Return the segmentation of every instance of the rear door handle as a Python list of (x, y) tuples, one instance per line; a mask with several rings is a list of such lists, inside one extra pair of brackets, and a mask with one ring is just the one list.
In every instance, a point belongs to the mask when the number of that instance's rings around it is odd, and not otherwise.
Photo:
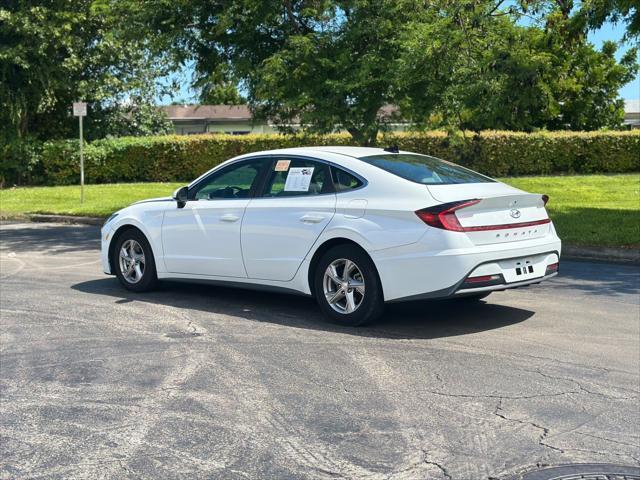
[(300, 221), (304, 223), (308, 223), (313, 224), (322, 222), (325, 218), (324, 216), (308, 215), (302, 215), (304, 216), (300, 217)]
[(225, 214), (220, 217), (220, 219), (221, 221), (226, 222), (236, 222), (240, 217), (233, 214)]

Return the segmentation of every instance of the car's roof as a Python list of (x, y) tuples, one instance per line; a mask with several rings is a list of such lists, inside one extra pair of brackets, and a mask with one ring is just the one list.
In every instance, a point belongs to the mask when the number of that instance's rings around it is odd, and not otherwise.
[(360, 158), (375, 155), (386, 154), (390, 153), (382, 148), (365, 147), (343, 146), (319, 146), (317, 147), (306, 147), (310, 150), (327, 152), (339, 154), (357, 158)]
[[(356, 158), (360, 158), (375, 155), (386, 154), (390, 153), (381, 148), (345, 146), (310, 146), (308, 147), (300, 147), (280, 149), (256, 152), (255, 155), (273, 154), (310, 155), (316, 155), (321, 152), (331, 153)], [(409, 152), (401, 152), (405, 154)]]

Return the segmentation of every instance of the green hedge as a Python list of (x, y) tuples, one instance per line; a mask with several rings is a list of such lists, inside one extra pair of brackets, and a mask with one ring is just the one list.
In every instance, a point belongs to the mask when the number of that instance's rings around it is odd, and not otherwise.
[[(402, 149), (431, 155), (453, 161), (491, 176), (541, 175), (563, 173), (618, 173), (640, 171), (640, 130), (623, 132), (551, 132), (529, 133), (494, 131), (451, 136), (443, 132), (407, 133), (388, 134), (380, 138), (379, 145), (397, 144)], [(213, 135), (184, 136), (136, 137), (99, 140), (87, 145), (85, 149), (86, 178), (88, 183), (100, 183), (146, 181), (189, 181), (223, 161), (243, 153), (279, 148), (316, 145), (353, 145), (352, 139), (345, 134), (318, 136), (251, 135), (243, 136)], [(79, 177), (79, 158), (77, 141), (49, 141), (41, 146), (37, 160), (30, 159), (30, 165), (37, 175), (24, 176), (30, 184), (77, 184)], [(0, 161), (0, 175), (8, 184), (16, 181), (12, 172), (3, 168)]]

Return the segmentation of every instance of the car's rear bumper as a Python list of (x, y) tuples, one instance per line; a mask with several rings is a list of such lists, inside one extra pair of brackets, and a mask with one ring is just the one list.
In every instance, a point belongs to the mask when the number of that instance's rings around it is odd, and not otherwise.
[(449, 296), (459, 297), (471, 295), (481, 294), (486, 292), (499, 291), (516, 288), (525, 287), (530, 285), (537, 284), (552, 277), (557, 276), (558, 272), (554, 272), (554, 273), (540, 277), (520, 282), (506, 283), (489, 286), (474, 288), (458, 288)]
[[(414, 244), (392, 249), (370, 252), (382, 281), (385, 301), (394, 302), (467, 295), (519, 287), (538, 283), (556, 275), (556, 272), (547, 272), (547, 266), (560, 262), (561, 242), (553, 230), (543, 238), (501, 244), (477, 246), (461, 244), (435, 251), (427, 248), (436, 242), (426, 237)], [(466, 279), (493, 275), (501, 276), (500, 281), (490, 285), (476, 285), (465, 283)], [(520, 274), (515, 273), (520, 267)], [(437, 241), (442, 244), (442, 238)]]
[[(547, 274), (545, 269), (545, 274), (538, 276), (531, 276), (525, 280), (508, 282), (499, 270), (495, 274), (501, 277), (499, 282), (483, 286), (475, 287), (464, 282), (469, 278), (476, 278), (477, 272), (482, 266), (478, 266), (474, 271), (454, 285), (443, 289), (394, 299), (389, 301), (390, 303), (430, 299), (439, 299), (469, 296), (524, 287), (540, 283), (558, 275), (558, 270)], [(548, 254), (555, 259), (553, 263), (558, 264), (559, 260), (557, 254), (555, 252)], [(527, 259), (532, 257), (523, 257)], [(511, 259), (515, 261), (520, 259)]]

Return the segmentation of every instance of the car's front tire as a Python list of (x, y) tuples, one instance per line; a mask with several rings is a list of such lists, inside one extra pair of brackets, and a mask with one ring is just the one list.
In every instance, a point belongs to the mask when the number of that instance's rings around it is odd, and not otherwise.
[(314, 294), (319, 305), (324, 314), (333, 322), (350, 326), (358, 326), (373, 322), (382, 314), (384, 306), (382, 287), (375, 266), (369, 256), (361, 249), (352, 245), (340, 245), (330, 249), (320, 258), (314, 273)]
[(113, 250), (111, 263), (116, 275), (122, 286), (128, 290), (136, 292), (142, 292), (152, 290), (156, 285), (158, 281), (153, 253), (150, 245), (143, 233), (133, 227), (122, 233), (116, 240), (115, 248)]

